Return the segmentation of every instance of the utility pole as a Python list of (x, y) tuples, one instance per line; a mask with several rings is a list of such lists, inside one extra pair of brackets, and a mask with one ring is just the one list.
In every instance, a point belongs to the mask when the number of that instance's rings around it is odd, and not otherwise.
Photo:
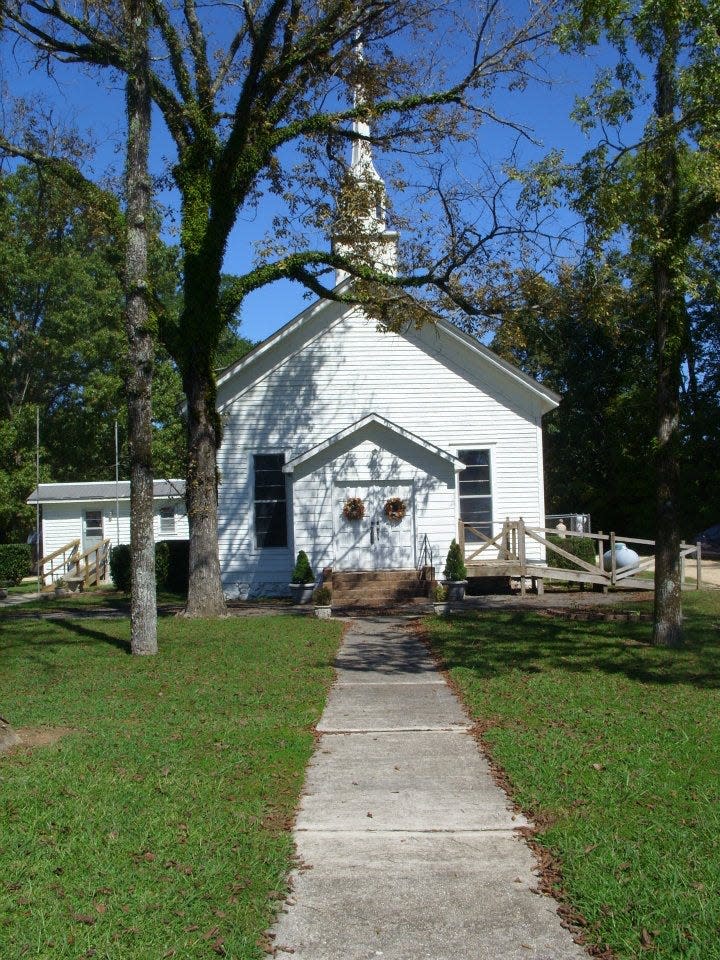
[(115, 418), (114, 427), (115, 449), (115, 471), (116, 515), (116, 546), (120, 545), (119, 503), (119, 455), (118, 432), (118, 422)]
[(36, 408), (36, 518), (35, 541), (37, 584), (38, 595), (41, 591), (41, 577), (40, 562), (42, 553), (40, 533), (40, 505), (39, 496), (40, 474), (40, 410), (39, 405)]

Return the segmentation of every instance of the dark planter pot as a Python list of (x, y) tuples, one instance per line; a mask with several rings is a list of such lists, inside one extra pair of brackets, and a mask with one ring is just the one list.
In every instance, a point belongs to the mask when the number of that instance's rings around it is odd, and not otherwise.
[(303, 584), (290, 584), (289, 586), (292, 599), (294, 604), (307, 604), (311, 602), (313, 593), (315, 589), (315, 583)]
[(447, 598), (449, 602), (460, 601), (464, 599), (465, 591), (467, 584), (467, 580), (461, 581), (445, 581), (445, 585), (447, 590)]

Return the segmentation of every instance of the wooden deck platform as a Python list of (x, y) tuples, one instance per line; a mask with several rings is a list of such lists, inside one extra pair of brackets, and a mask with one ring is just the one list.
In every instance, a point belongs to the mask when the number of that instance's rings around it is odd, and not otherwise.
[[(540, 564), (527, 563), (523, 566), (517, 561), (488, 560), (480, 563), (467, 563), (468, 577), (473, 578), (497, 577), (518, 578), (530, 578), (534, 581), (549, 581), (572, 582), (597, 585), (607, 588), (609, 584), (608, 576), (599, 570), (596, 574), (583, 570), (572, 570), (547, 566)], [(646, 590), (653, 591), (655, 581), (646, 578), (627, 576), (614, 585), (623, 589)]]

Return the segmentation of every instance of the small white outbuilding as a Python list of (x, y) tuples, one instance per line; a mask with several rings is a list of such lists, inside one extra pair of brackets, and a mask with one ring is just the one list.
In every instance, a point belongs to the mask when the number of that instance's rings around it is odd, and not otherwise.
[[(25, 502), (32, 506), (39, 502), (41, 509), (41, 557), (47, 556), (74, 540), (80, 540), (81, 553), (104, 540), (110, 540), (110, 547), (130, 542), (130, 481), (107, 482), (41, 483)], [(189, 536), (187, 515), (185, 505), (185, 479), (154, 480), (154, 540), (187, 540)]]

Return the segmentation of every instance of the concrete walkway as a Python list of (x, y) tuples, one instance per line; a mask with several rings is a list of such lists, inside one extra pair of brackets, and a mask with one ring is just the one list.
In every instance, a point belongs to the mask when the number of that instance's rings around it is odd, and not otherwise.
[(513, 830), (527, 822), (510, 809), (506, 795), (496, 786), (469, 730), (467, 717), (420, 642), (401, 621), (377, 618), (353, 621), (337, 659), (337, 680), (318, 728), (322, 734), (309, 770), (295, 832), (299, 866), (292, 879), (293, 892), (271, 933), (277, 957), (292, 956), (293, 960), (363, 960), (380, 957), (390, 960), (579, 960), (588, 956), (561, 926), (553, 900), (530, 892), (537, 884), (532, 853)]

